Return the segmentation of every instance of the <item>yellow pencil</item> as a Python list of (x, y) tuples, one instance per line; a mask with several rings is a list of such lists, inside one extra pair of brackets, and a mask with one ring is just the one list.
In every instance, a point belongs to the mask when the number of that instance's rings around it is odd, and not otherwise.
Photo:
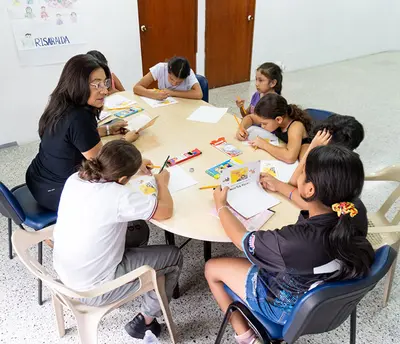
[[(247, 111), (245, 109), (243, 105), (240, 109), (241, 109), (245, 116), (246, 114), (247, 116)], [(237, 99), (240, 103), (241, 99), (239, 96), (238, 97), (237, 95)]]
[(240, 128), (240, 123), (237, 117), (234, 115), (234, 117), (237, 123), (239, 128)]
[(212, 189), (214, 189), (220, 186), (221, 185), (211, 185), (207, 186), (204, 186), (199, 188), (199, 190)]
[(148, 165), (145, 167), (153, 169), (154, 168), (158, 169), (162, 167), (161, 166), (153, 165)]

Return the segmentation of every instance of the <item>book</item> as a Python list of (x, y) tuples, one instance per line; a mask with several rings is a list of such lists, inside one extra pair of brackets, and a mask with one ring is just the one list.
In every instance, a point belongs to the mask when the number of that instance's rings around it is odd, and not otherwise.
[(248, 219), (280, 203), (280, 201), (263, 189), (259, 183), (260, 173), (260, 161), (255, 162), (229, 168), (223, 170), (221, 176), (221, 187), (229, 187), (227, 199), (228, 204), (237, 212), (246, 219)]

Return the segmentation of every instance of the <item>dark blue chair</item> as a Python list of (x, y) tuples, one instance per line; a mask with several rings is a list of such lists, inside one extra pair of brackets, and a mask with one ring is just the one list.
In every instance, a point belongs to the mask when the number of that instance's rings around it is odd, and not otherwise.
[(335, 113), (332, 113), (334, 112), (323, 110), (310, 108), (305, 110), (310, 116), (314, 121), (321, 121), (326, 119)]
[(327, 283), (321, 285), (306, 293), (295, 306), (290, 317), (285, 325), (279, 325), (267, 319), (260, 314), (251, 312), (240, 298), (225, 286), (225, 288), (234, 301), (228, 308), (215, 343), (220, 343), (231, 315), (234, 311), (239, 311), (246, 319), (258, 337), (266, 343), (279, 343), (283, 341), (289, 344), (293, 344), (302, 335), (328, 332), (338, 327), (351, 315), (350, 332), (350, 344), (356, 344), (356, 308), (361, 299), (385, 276), (397, 256), (397, 252), (391, 247), (387, 245), (376, 251), (375, 259), (368, 276), (361, 279)]
[[(12, 234), (12, 221), (22, 229), (24, 229), (23, 225), (31, 228), (37, 231), (47, 227), (56, 223), (57, 217), (57, 212), (54, 212), (40, 206), (33, 197), (25, 183), (10, 190), (0, 181), (0, 213), (8, 219), (8, 232), (9, 254), (9, 258), (13, 259), (11, 238)], [(43, 305), (42, 298), (42, 281), (38, 279), (38, 301), (39, 305)], [(38, 244), (38, 262), (42, 265), (42, 251), (43, 249), (42, 242)]]
[(203, 93), (203, 97), (202, 100), (206, 102), (210, 101), (209, 100), (209, 90), (208, 81), (204, 76), (196, 74), (196, 77), (199, 82), (201, 88)]

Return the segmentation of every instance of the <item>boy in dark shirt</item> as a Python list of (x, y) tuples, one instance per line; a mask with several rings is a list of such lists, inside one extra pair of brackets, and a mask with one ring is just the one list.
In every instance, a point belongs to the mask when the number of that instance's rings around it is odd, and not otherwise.
[[(262, 315), (279, 324), (285, 324), (296, 302), (310, 289), (326, 281), (350, 279), (363, 276), (368, 272), (374, 256), (373, 250), (366, 238), (368, 224), (365, 207), (358, 198), (362, 190), (364, 179), (363, 165), (358, 155), (343, 147), (329, 145), (315, 148), (309, 153), (303, 170), (297, 181), (299, 194), (306, 203), (308, 211), (302, 212), (296, 224), (286, 226), (279, 230), (254, 232), (248, 233), (244, 227), (232, 214), (227, 206), (226, 199), (228, 190), (217, 189), (214, 194), (216, 206), (224, 230), (236, 246), (245, 252), (247, 258), (219, 258), (210, 260), (206, 265), (205, 274), (211, 290), (221, 308), (224, 312), (232, 301), (224, 288), (224, 284), (244, 300), (253, 311)], [(257, 339), (245, 320), (240, 314), (232, 314), (231, 323), (237, 334), (236, 339), (239, 344), (250, 344), (257, 343)]]

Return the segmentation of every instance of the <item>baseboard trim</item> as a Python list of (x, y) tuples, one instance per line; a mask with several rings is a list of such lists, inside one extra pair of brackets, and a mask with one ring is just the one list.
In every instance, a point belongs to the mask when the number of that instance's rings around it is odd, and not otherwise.
[(3, 144), (0, 145), (0, 149), (8, 148), (9, 147), (18, 146), (17, 142), (15, 141), (13, 142), (11, 142)]

